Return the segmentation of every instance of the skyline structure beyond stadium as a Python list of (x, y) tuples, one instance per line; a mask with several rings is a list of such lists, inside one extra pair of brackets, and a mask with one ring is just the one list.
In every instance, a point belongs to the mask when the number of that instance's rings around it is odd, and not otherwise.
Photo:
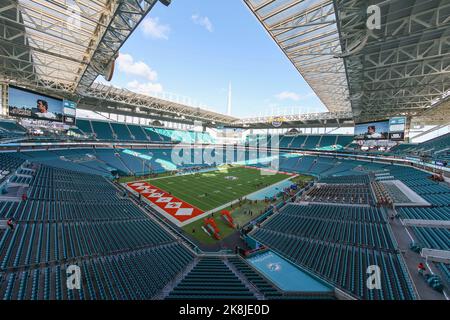
[[(450, 2), (441, 0), (419, 1), (414, 0), (368, 1), (380, 9), (380, 25), (373, 30), (367, 28), (367, 3), (363, 1), (321, 0), (243, 0), (325, 105), (330, 113), (285, 116), (283, 120), (300, 126), (331, 123), (339, 126), (350, 121), (370, 121), (398, 115), (420, 118), (422, 115), (435, 124), (442, 124), (442, 120), (436, 116), (450, 89), (449, 64), (450, 36), (448, 27), (450, 23)], [(185, 101), (143, 95), (93, 82), (100, 74), (108, 78), (113, 74), (115, 59), (121, 46), (158, 1), (74, 1), (70, 6), (64, 1), (24, 1), (2, 0), (0, 11), (0, 41), (2, 45), (0, 56), (0, 71), (4, 77), (3, 82), (15, 84), (51, 94), (63, 95), (77, 101), (82, 109), (161, 119), (176, 119), (183, 122), (201, 121), (207, 125), (264, 126), (272, 117), (240, 119), (192, 105)], [(171, 1), (159, 1), (168, 6)]]

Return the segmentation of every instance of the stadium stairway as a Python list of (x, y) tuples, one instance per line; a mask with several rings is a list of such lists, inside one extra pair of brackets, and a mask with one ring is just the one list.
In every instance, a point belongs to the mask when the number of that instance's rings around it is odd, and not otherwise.
[(167, 297), (168, 300), (177, 299), (235, 299), (239, 300), (246, 299), (257, 299), (254, 295), (245, 285), (221, 259), (217, 257), (202, 257), (200, 260), (175, 288), (171, 291)]
[(260, 300), (265, 300), (272, 299), (277, 297), (281, 297), (283, 294), (275, 287), (264, 277), (254, 270), (243, 258), (237, 256), (228, 258), (228, 262), (232, 267), (234, 271), (240, 273), (241, 277), (246, 279), (247, 282), (251, 283), (258, 293)]
[(230, 262), (228, 258), (224, 257), (222, 260), (227, 267), (235, 274), (242, 283), (244, 283), (248, 290), (253, 293), (254, 296), (259, 300), (264, 300), (265, 298), (263, 294), (261, 293), (257, 287), (253, 285), (253, 283), (249, 281), (245, 275), (241, 273), (239, 269), (235, 267), (235, 265), (231, 262)]
[(157, 300), (165, 300), (174, 289), (194, 268), (198, 263), (201, 259), (197, 256), (195, 256), (190, 263), (186, 265), (186, 267), (177, 274), (171, 281), (166, 284), (164, 288), (153, 297), (152, 299)]
[(92, 129), (95, 133), (96, 134), (96, 138), (99, 140), (113, 141), (114, 139), (114, 135), (110, 122), (98, 121), (92, 121), (94, 120), (90, 121)]
[(126, 125), (122, 123), (115, 122), (111, 122), (110, 124), (113, 131), (114, 137), (115, 135), (115, 140), (120, 141), (133, 141), (134, 139), (132, 137), (131, 133)]
[(86, 136), (86, 134), (91, 136), (92, 135), (94, 134), (93, 127), (92, 129), (91, 123), (89, 120), (77, 119), (76, 121), (76, 125), (80, 131), (81, 130)]
[(111, 167), (115, 168), (120, 172), (123, 174), (127, 175), (131, 175), (133, 173), (132, 172), (121, 159), (120, 157), (120, 153), (114, 149), (95, 149), (95, 154), (97, 158), (98, 159), (106, 164)]
[(336, 160), (331, 165), (330, 163), (330, 167), (325, 169), (325, 170), (321, 172), (321, 176), (328, 176), (337, 173), (336, 170), (339, 170), (339, 168), (341, 164), (342, 163)]
[(142, 142), (150, 142), (150, 140), (148, 136), (146, 135), (145, 131), (141, 126), (137, 125), (127, 124), (127, 127), (132, 135), (135, 141)]
[(130, 174), (134, 175), (136, 172), (132, 169), (131, 168), (124, 160), (121, 155), (121, 154), (120, 150), (114, 149), (114, 152), (116, 157), (119, 162)]
[(318, 159), (314, 159), (311, 164), (307, 170), (307, 172), (312, 172), (313, 168), (317, 165)]

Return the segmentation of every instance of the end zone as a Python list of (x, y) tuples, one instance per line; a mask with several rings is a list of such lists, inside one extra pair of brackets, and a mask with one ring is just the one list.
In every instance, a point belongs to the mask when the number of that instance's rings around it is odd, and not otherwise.
[(204, 214), (204, 212), (196, 207), (191, 205), (163, 190), (143, 181), (138, 181), (125, 184), (126, 188), (132, 192), (139, 195), (156, 210), (173, 223), (179, 227), (182, 227), (198, 219), (200, 215)]

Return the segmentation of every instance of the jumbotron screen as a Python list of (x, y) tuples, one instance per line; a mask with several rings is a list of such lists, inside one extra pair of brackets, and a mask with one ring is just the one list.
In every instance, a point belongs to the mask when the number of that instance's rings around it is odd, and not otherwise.
[(12, 116), (29, 118), (41, 120), (54, 121), (63, 122), (63, 100), (55, 98), (35, 92), (11, 86), (9, 88), (9, 115)]
[(355, 126), (355, 140), (384, 140), (389, 139), (389, 120), (384, 120), (386, 121), (369, 122), (357, 124)]

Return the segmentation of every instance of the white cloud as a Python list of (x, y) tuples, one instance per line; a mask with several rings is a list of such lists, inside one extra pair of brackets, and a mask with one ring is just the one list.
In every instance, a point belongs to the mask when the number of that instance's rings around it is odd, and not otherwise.
[(132, 75), (144, 78), (149, 81), (156, 81), (158, 76), (157, 72), (150, 68), (145, 62), (141, 61), (134, 61), (134, 58), (129, 54), (119, 54), (119, 57), (117, 58), (118, 70), (128, 75)]
[(194, 23), (203, 27), (208, 31), (211, 32), (213, 32), (213, 27), (212, 23), (208, 17), (203, 17), (197, 14), (193, 14), (191, 18)]
[(313, 96), (314, 94), (313, 92), (303, 95), (293, 92), (288, 91), (284, 91), (274, 96), (280, 100), (289, 100), (298, 101)]
[(277, 99), (282, 100), (292, 100), (297, 101), (301, 99), (300, 95), (296, 93), (287, 91), (283, 91), (275, 96)]
[(169, 25), (160, 24), (158, 16), (154, 18), (150, 18), (146, 19), (142, 22), (142, 29), (144, 34), (154, 39), (161, 39), (168, 40), (169, 36), (169, 34), (171, 30)]
[(159, 83), (157, 83), (158, 75), (156, 71), (154, 70), (143, 61), (135, 61), (133, 57), (129, 54), (124, 54), (120, 53), (118, 59), (117, 58), (118, 70), (127, 75), (129, 75), (137, 77), (145, 81), (142, 81), (135, 79), (127, 83), (125, 87), (130, 90), (139, 94), (154, 95), (152, 94), (163, 92), (163, 86)]
[(127, 88), (132, 91), (141, 94), (150, 95), (154, 95), (155, 93), (159, 93), (163, 92), (163, 87), (160, 83), (146, 82), (145, 83), (135, 80), (133, 81), (132, 81), (127, 84)]

